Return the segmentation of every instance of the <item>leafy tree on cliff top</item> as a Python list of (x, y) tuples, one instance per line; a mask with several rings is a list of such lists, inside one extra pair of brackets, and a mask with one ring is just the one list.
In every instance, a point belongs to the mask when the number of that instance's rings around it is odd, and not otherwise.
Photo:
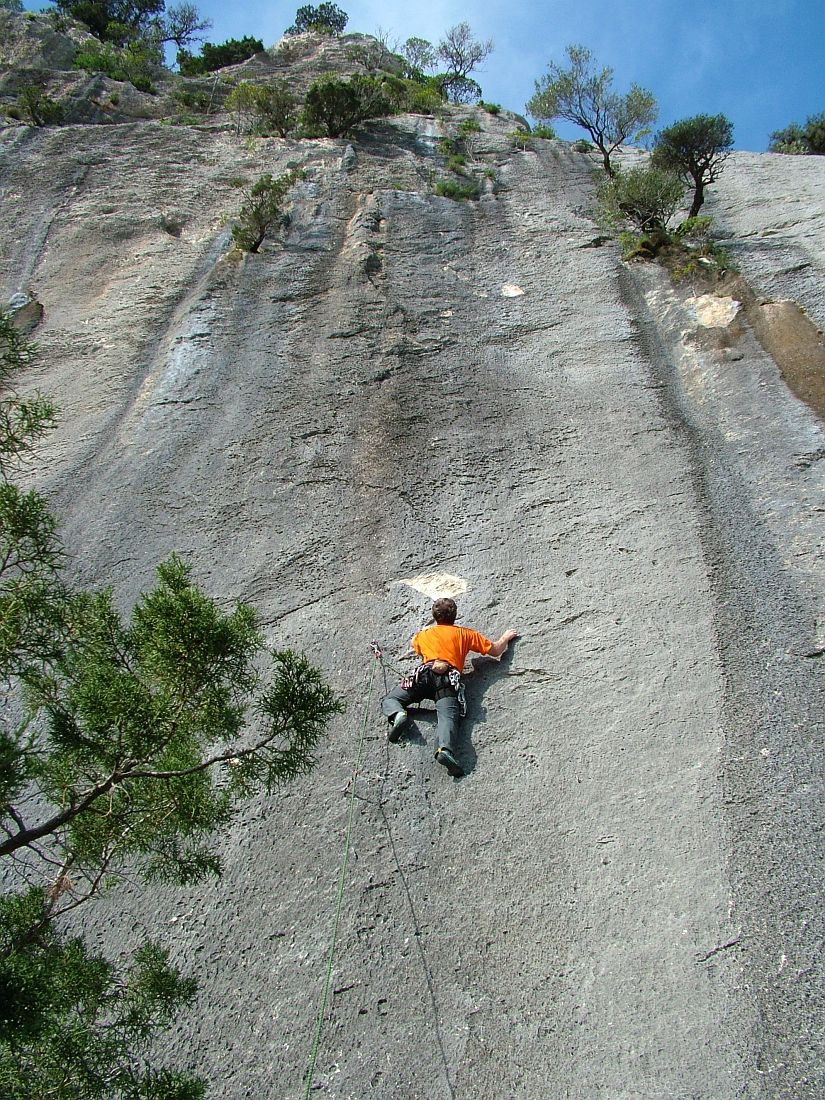
[(0, 843), (5, 889), (0, 915), (0, 1094), (17, 1099), (104, 1097), (195, 1100), (203, 1091), (193, 1079), (151, 1069), (151, 1036), (190, 999), (192, 990), (156, 944), (142, 947), (125, 973), (57, 930), (57, 917), (86, 904), (128, 870), (130, 878), (191, 884), (221, 872), (213, 835), (233, 818), (242, 799), (262, 789), (270, 791), (313, 766), (313, 750), (340, 705), (318, 671), (300, 654), (266, 651), (252, 609), (242, 603), (225, 612), (193, 583), (189, 568), (175, 557), (159, 566), (157, 582), (124, 621), (110, 592), (74, 592), (62, 578), (62, 549), (54, 520), (42, 495), (17, 487), (10, 478), (54, 421), (54, 407), (41, 396), (20, 397), (11, 389), (16, 373), (31, 363), (35, 351), (0, 311), (0, 583)]
[(495, 47), (491, 38), (483, 42), (475, 38), (468, 22), (462, 22), (450, 28), (438, 44), (436, 56), (446, 64), (446, 72), (435, 78), (442, 88), (446, 98), (455, 103), (467, 103), (481, 98), (481, 87), (470, 76), (489, 56)]
[(292, 36), (311, 31), (335, 35), (342, 34), (348, 21), (348, 15), (334, 3), (324, 2), (317, 6), (305, 5), (297, 10), (294, 24), (285, 31), (286, 35)]
[(825, 111), (815, 115), (809, 116), (804, 126), (793, 122), (781, 130), (772, 133), (768, 151), (789, 154), (825, 155)]
[(528, 113), (539, 121), (548, 123), (560, 118), (574, 123), (586, 131), (602, 155), (604, 168), (609, 175), (615, 174), (610, 158), (615, 149), (650, 126), (659, 114), (654, 96), (634, 83), (624, 96), (612, 91), (613, 70), (607, 66), (598, 70), (591, 50), (581, 45), (570, 45), (566, 49), (569, 64), (566, 68), (551, 61), (547, 74), (535, 83), (536, 91), (527, 104)]
[(119, 46), (141, 39), (157, 48), (168, 42), (173, 42), (181, 49), (195, 41), (200, 33), (211, 26), (211, 21), (201, 19), (194, 5), (185, 0), (166, 11), (165, 0), (54, 0), (58, 9), (84, 23), (94, 35), (103, 41)]
[(426, 71), (435, 67), (437, 60), (437, 54), (435, 49), (429, 41), (419, 37), (413, 36), (406, 40), (401, 49), (401, 53), (407, 65), (406, 76), (414, 78), (421, 78)]
[(263, 41), (248, 35), (241, 39), (229, 39), (220, 44), (203, 43), (200, 56), (195, 56), (185, 49), (180, 49), (176, 57), (181, 74), (188, 76), (196, 76), (242, 62), (264, 50)]
[(700, 115), (680, 121), (663, 130), (657, 135), (651, 160), (653, 166), (677, 174), (687, 186), (693, 186), (694, 193), (688, 218), (696, 218), (704, 202), (705, 188), (718, 179), (725, 161), (729, 155), (733, 144), (733, 125), (723, 114), (714, 116)]

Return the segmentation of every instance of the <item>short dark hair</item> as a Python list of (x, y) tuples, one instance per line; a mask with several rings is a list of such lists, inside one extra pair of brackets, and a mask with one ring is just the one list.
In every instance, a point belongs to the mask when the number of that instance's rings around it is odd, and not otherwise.
[(439, 598), (434, 602), (432, 610), (432, 616), (436, 623), (444, 623), (452, 625), (457, 617), (457, 606), (454, 600), (450, 598)]

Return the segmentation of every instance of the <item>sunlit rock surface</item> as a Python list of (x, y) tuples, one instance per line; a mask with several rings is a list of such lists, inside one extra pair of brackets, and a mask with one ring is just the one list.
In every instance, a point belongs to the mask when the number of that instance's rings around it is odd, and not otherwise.
[[(721, 302), (721, 320), (694, 305), (714, 288), (671, 283), (658, 267), (623, 264), (595, 222), (591, 159), (556, 141), (514, 152), (507, 134), (514, 122), (468, 108), (439, 119), (410, 116), (368, 124), (355, 141), (255, 139), (153, 123), (2, 132), (1, 296), (29, 293), (46, 308), (35, 335), (41, 358), (26, 380), (58, 400), (61, 423), (42, 447), (32, 477), (62, 516), (72, 575), (85, 586), (113, 585), (124, 608), (151, 582), (155, 564), (176, 550), (215, 597), (253, 601), (271, 642), (305, 649), (349, 701), (310, 777), (248, 806), (218, 844), (227, 866), (221, 882), (193, 891), (123, 890), (84, 915), (90, 932), (112, 953), (157, 934), (201, 984), (198, 1002), (169, 1038), (169, 1056), (207, 1075), (215, 1097), (301, 1097), (328, 958), (348, 801), (364, 712), (368, 718), (342, 919), (313, 1095), (345, 1098), (811, 1098), (823, 1096), (821, 866), (824, 426), (790, 391), (742, 312)], [(821, 328), (825, 159), (735, 155), (708, 203), (756, 296), (798, 301)], [(433, 764), (433, 716), (423, 711), (402, 743), (387, 746), (369, 642), (378, 638), (395, 669), (412, 668), (407, 646), (444, 583), (457, 595), (462, 621), (496, 637), (509, 626), (523, 633), (501, 664), (481, 660), (469, 682), (460, 782)], [(289, 225), (250, 257), (230, 249), (241, 184), (295, 164), (308, 173), (292, 192)], [(445, 170), (437, 142), (470, 113), (481, 123), (471, 155), (493, 175), (475, 204), (433, 197), (431, 179)]]

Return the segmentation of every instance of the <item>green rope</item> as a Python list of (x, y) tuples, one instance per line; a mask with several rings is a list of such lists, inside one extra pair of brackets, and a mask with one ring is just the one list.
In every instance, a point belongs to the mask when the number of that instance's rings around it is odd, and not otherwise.
[(320, 1046), (321, 1036), (330, 991), (343, 899), (353, 826), (357, 779), (361, 761), (362, 750), (369, 716), (369, 707), (375, 671), (376, 661), (373, 661), (368, 685), (362, 726), (357, 749), (356, 763), (352, 778), (343, 858), (340, 875), (332, 934), (322, 998), (316, 1024), (315, 1036), (307, 1071), (304, 1098), (308, 1100), (312, 1087), (315, 1068)]

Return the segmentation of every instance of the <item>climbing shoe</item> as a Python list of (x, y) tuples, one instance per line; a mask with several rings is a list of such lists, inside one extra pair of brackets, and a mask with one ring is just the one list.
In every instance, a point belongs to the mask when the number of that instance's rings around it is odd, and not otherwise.
[(388, 740), (393, 743), (398, 741), (402, 734), (409, 720), (409, 715), (405, 710), (401, 710), (388, 718), (389, 727), (388, 732)]
[(436, 761), (445, 767), (451, 776), (456, 777), (460, 777), (464, 775), (464, 771), (451, 751), (446, 748), (441, 748), (436, 751), (435, 757)]

